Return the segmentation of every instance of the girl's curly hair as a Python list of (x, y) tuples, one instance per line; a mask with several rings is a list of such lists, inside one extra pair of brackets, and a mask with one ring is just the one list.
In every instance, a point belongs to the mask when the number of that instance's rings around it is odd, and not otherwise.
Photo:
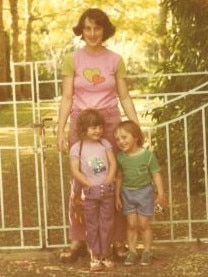
[(105, 122), (103, 117), (98, 110), (92, 108), (88, 108), (80, 112), (80, 113), (77, 119), (76, 128), (77, 135), (80, 140), (82, 140), (86, 137), (87, 131), (89, 127), (101, 125), (104, 127)]

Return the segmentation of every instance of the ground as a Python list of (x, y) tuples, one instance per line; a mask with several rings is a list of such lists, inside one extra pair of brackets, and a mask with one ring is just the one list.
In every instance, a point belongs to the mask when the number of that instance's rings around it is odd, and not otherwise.
[[(178, 277), (185, 276), (189, 277), (194, 276), (199, 276), (206, 277), (208, 274), (208, 244), (205, 242), (195, 241), (197, 242), (179, 243), (158, 243), (154, 245), (153, 256), (154, 254), (153, 264), (150, 266), (143, 266), (137, 265), (128, 267), (117, 261), (114, 269), (95, 273), (91, 273), (89, 270), (89, 257), (79, 258), (79, 260), (72, 264), (62, 264), (59, 260), (60, 249), (46, 250), (29, 250), (19, 251), (13, 250), (0, 252), (0, 277), (25, 277), (42, 276), (46, 277), (50, 276), (55, 277), (66, 277), (70, 276), (77, 277), (99, 276), (112, 277), (132, 276), (155, 277)], [(139, 254), (141, 254), (142, 249), (138, 249)]]

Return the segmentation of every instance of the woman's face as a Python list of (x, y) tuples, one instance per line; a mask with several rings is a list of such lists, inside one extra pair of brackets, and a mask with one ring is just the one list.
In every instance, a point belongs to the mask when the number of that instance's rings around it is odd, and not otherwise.
[(104, 31), (103, 27), (98, 25), (92, 20), (88, 18), (86, 18), (84, 22), (83, 33), (83, 38), (87, 45), (88, 46), (95, 48), (95, 47), (103, 45), (102, 44)]

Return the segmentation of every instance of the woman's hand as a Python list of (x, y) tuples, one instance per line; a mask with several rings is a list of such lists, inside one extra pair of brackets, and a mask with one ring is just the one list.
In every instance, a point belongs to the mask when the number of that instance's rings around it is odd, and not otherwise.
[(58, 151), (66, 153), (64, 152), (68, 152), (69, 146), (68, 147), (68, 142), (64, 134), (61, 134), (57, 136), (57, 147)]

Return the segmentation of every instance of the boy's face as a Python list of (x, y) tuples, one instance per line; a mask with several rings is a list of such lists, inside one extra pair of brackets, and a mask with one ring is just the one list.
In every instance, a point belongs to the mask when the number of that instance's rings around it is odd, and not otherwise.
[(99, 125), (95, 126), (92, 126), (88, 127), (87, 132), (87, 139), (94, 141), (97, 141), (102, 137), (104, 128), (103, 125)]
[(133, 137), (131, 133), (126, 131), (125, 129), (119, 128), (115, 133), (115, 137), (118, 148), (122, 151), (128, 154), (132, 154), (137, 151), (138, 151), (138, 148), (137, 139)]

